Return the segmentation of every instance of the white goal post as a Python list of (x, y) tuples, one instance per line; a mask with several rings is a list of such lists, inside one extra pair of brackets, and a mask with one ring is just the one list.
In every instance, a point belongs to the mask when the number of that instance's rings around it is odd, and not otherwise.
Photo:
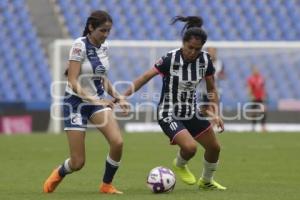
[[(52, 101), (50, 122), (49, 125), (49, 132), (56, 133), (62, 132), (62, 126), (61, 113), (62, 111), (61, 106), (61, 97), (63, 93), (65, 85), (63, 73), (66, 68), (69, 50), (72, 44), (73, 40), (69, 39), (56, 39), (50, 46), (50, 66), (52, 73), (52, 77), (53, 83), (51, 87)], [(147, 49), (147, 56), (149, 60), (149, 66), (144, 67), (151, 67), (150, 64), (155, 62), (158, 58), (166, 53), (169, 48), (169, 50), (181, 47), (181, 41), (144, 41), (140, 40), (136, 41), (132, 40), (110, 40), (108, 43), (110, 49), (110, 54), (113, 54), (115, 50), (119, 52), (124, 52), (124, 60), (132, 50), (139, 51), (140, 48)], [(249, 49), (253, 52), (254, 51), (268, 50), (271, 49), (281, 51), (284, 53), (287, 49), (293, 52), (295, 51), (300, 52), (300, 41), (295, 42), (285, 41), (280, 41), (276, 42), (272, 41), (263, 41), (265, 42), (257, 41), (250, 42), (240, 41), (208, 41), (205, 46), (215, 47), (219, 49), (224, 49), (224, 54), (229, 56), (234, 53), (240, 52), (239, 49)]]

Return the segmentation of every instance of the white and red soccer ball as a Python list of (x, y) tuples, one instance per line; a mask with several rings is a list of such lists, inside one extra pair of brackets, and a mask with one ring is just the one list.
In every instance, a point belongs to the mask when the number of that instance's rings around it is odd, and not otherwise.
[(175, 174), (169, 169), (165, 167), (160, 166), (154, 168), (150, 171), (148, 176), (147, 179), (147, 185), (153, 193), (165, 193), (170, 192), (174, 189), (176, 182)]

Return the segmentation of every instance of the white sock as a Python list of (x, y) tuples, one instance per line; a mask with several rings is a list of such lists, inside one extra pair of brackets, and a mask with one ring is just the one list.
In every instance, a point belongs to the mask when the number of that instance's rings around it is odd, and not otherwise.
[(201, 177), (204, 181), (209, 182), (213, 180), (213, 177), (214, 173), (216, 170), (218, 163), (219, 162), (213, 163), (211, 163), (207, 162), (204, 158), (203, 163), (203, 168), (202, 177)]
[(69, 163), (70, 159), (70, 158), (66, 159), (62, 164), (63, 165), (60, 165), (58, 172), (61, 177), (64, 177), (68, 174), (72, 173), (73, 171), (70, 167)]
[(67, 173), (72, 173), (73, 171), (70, 166), (69, 161), (70, 163), (70, 158), (69, 158), (65, 160), (63, 164), (64, 168)]
[(182, 157), (180, 153), (180, 150), (177, 154), (176, 162), (176, 166), (181, 167), (182, 167), (188, 163), (188, 161), (182, 158)]
[(119, 162), (115, 161), (108, 155), (107, 154), (107, 158), (106, 161), (110, 164), (116, 167), (119, 167), (120, 163), (120, 160)]

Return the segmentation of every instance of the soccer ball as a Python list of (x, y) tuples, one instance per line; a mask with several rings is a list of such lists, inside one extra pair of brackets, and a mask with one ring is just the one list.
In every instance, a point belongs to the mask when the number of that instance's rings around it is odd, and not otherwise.
[(170, 192), (174, 189), (176, 181), (175, 175), (170, 169), (160, 166), (158, 167), (156, 167), (151, 170), (147, 178), (147, 185), (153, 193), (165, 193)]

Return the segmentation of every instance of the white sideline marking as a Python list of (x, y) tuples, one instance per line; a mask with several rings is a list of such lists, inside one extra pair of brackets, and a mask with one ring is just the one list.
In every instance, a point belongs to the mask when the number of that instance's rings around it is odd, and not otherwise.
[[(160, 127), (157, 123), (127, 123), (125, 126), (125, 131), (128, 132), (162, 132), (161, 128)], [(300, 125), (298, 124), (294, 124), (280, 123), (276, 124), (272, 123), (266, 123), (266, 128), (268, 132), (300, 132)], [(236, 132), (248, 131), (252, 131), (252, 127), (251, 124), (242, 124), (234, 123), (226, 124), (225, 122), (225, 131)], [(256, 125), (256, 131), (260, 131), (261, 129), (260, 125)]]

